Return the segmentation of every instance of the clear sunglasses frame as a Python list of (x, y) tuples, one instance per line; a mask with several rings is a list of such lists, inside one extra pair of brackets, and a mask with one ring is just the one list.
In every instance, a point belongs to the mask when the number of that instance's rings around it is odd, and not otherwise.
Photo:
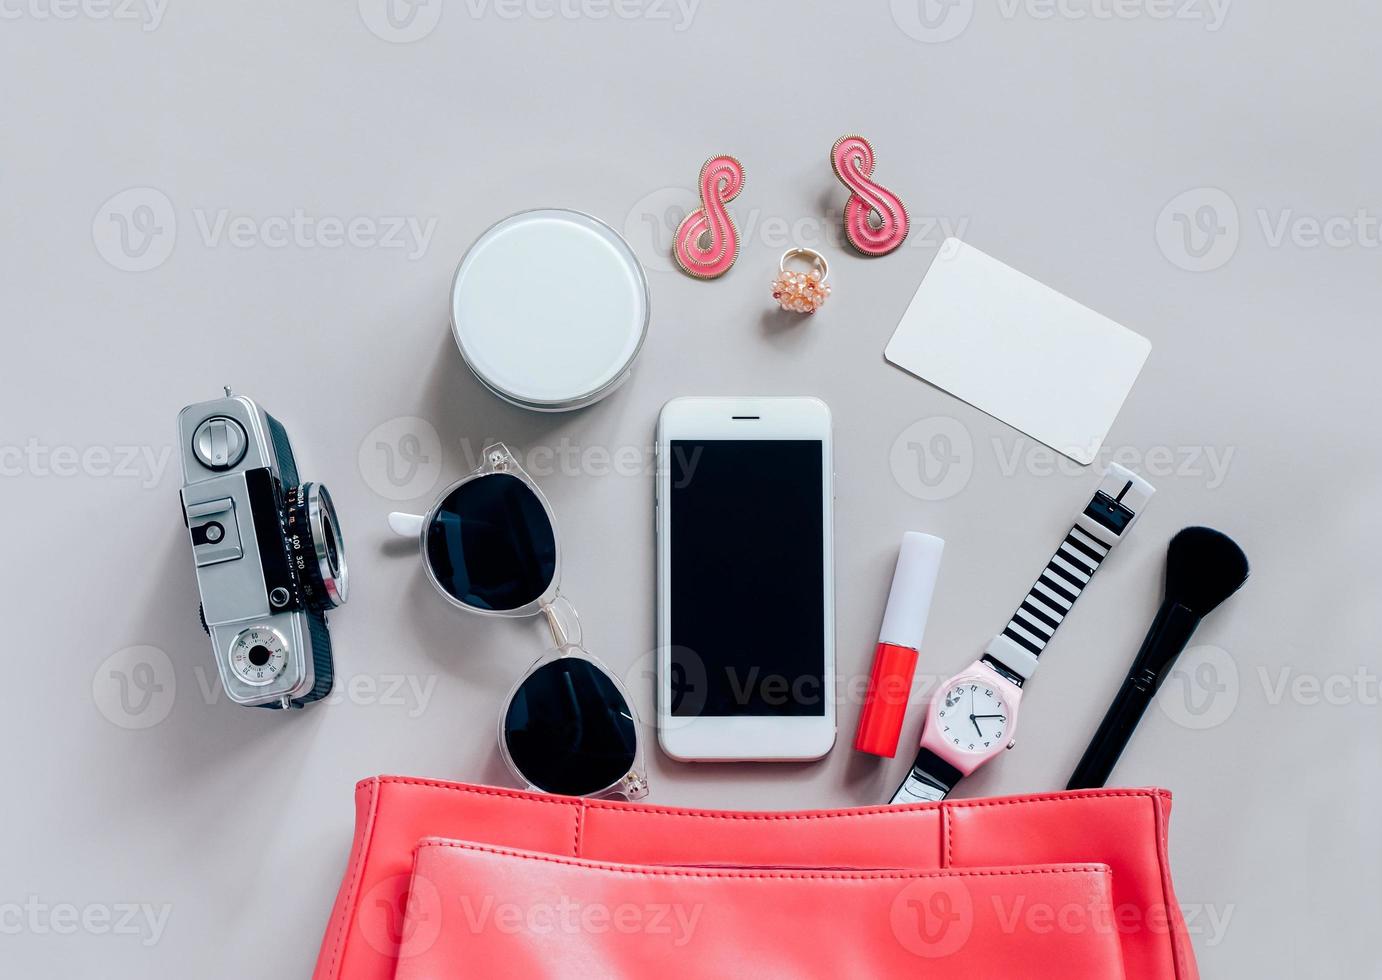
[[(648, 788), (642, 738), (638, 736), (642, 725), (630, 694), (618, 676), (584, 647), (580, 616), (560, 591), (562, 549), (556, 517), (545, 495), (505, 445), (498, 442), (485, 448), (479, 468), (444, 489), (424, 516), (394, 512), (389, 515), (389, 525), (397, 535), (417, 539), (426, 576), (439, 594), (454, 606), (469, 613), (498, 618), (529, 618), (541, 614), (549, 628), (555, 647), (538, 658), (510, 689), (497, 720), (498, 740), (503, 758), (513, 774), (531, 790), (545, 792), (529, 780), (513, 759), (504, 736), (504, 725), (512, 702), (523, 685), (543, 666), (569, 656), (588, 661), (608, 678), (628, 706), (636, 737), (634, 760), (628, 772), (609, 786), (584, 795), (593, 799), (620, 797), (635, 800), (647, 796)], [(459, 488), (474, 481), (497, 475), (508, 475), (521, 481), (538, 500), (551, 527), (554, 541), (554, 566), (551, 580), (542, 594), (527, 604), (508, 610), (483, 609), (461, 601), (443, 587), (427, 555), (427, 533), (447, 499)]]

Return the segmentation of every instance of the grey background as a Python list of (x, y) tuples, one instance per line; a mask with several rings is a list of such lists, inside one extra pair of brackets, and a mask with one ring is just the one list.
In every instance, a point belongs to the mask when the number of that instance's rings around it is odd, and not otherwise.
[[(8, 787), (0, 817), (0, 971), (11, 977), (302, 977), (310, 970), (351, 838), (353, 781), (382, 771), (506, 784), (493, 727), (501, 697), (541, 647), (541, 626), (461, 617), (428, 588), (416, 559), (389, 546), (386, 512), (424, 505), (496, 435), (535, 462), (562, 523), (567, 590), (583, 612), (590, 647), (629, 678), (649, 715), (654, 614), (651, 476), (644, 471), (658, 407), (676, 394), (818, 394), (833, 407), (836, 429), (840, 744), (820, 765), (689, 767), (649, 754), (655, 802), (713, 807), (794, 808), (879, 803), (907, 763), (868, 764), (848, 748), (898, 539), (911, 527), (949, 542), (921, 667), (929, 683), (969, 663), (1011, 610), (1098, 477), (1051, 461), (1030, 440), (883, 362), (881, 350), (947, 230), (1151, 338), (1154, 352), (1108, 440), (1160, 488), (1145, 518), (1062, 631), (1024, 703), (1018, 748), (964, 785), (964, 796), (1062, 787), (1157, 607), (1165, 540), (1191, 522), (1231, 531), (1254, 561), (1250, 585), (1209, 621), (1117, 771), (1117, 782), (1173, 789), (1172, 860), (1206, 977), (1363, 976), (1378, 971), (1379, 862), (1378, 565), (1377, 316), (1379, 101), (1376, 4), (1195, 3), (999, 0), (912, 3), (701, 3), (690, 18), (662, 3), (426, 3), (394, 30), (375, 1), (107, 7), (14, 0), (0, 21), (0, 201), (6, 365), (0, 427), (7, 706), (0, 723)], [(289, 426), (305, 476), (329, 483), (343, 515), (354, 579), (352, 602), (331, 617), (343, 687), (337, 703), (284, 717), (238, 708), (217, 697), (176, 500), (175, 412), (225, 384), (253, 395)], [(457, 256), (479, 231), (506, 213), (547, 204), (587, 210), (626, 232), (649, 268), (655, 320), (632, 382), (581, 414), (541, 418), (496, 402), (468, 377), (447, 333), (447, 284)], [(706, 156), (731, 151), (747, 164), (748, 186), (734, 207), (746, 244), (725, 280), (703, 285), (666, 269), (670, 230)], [(864, 261), (837, 245), (842, 192), (826, 161), (832, 140), (851, 130), (876, 142), (881, 180), (901, 192), (915, 216), (911, 241), (893, 257)], [(782, 248), (828, 234), (836, 294), (810, 323), (773, 316), (766, 290)], [(296, 210), (313, 219), (358, 220), (354, 242), (332, 245), (331, 230), (280, 246), (217, 234), (218, 215), (269, 236)], [(370, 246), (368, 223), (396, 215), (436, 225), (425, 249)], [(127, 903), (167, 911), (165, 928), (113, 929)], [(381, 442), (426, 464), (389, 466)], [(155, 461), (117, 467), (128, 446)]]

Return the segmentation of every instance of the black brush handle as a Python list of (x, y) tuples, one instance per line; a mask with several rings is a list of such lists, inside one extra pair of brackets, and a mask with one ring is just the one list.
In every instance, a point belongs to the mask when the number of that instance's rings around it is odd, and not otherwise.
[(1201, 618), (1180, 603), (1166, 602), (1159, 610), (1128, 675), (1099, 726), (1067, 786), (1069, 790), (1101, 787), (1105, 785), (1136, 727), (1176, 659), (1188, 643)]

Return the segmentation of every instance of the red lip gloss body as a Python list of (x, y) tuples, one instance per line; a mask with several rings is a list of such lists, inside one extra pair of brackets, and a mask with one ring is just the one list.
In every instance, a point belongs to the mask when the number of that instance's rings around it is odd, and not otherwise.
[(895, 756), (904, 719), (944, 547), (943, 539), (916, 532), (907, 532), (903, 539), (876, 649), (868, 687), (854, 745), (859, 751), (890, 758)]

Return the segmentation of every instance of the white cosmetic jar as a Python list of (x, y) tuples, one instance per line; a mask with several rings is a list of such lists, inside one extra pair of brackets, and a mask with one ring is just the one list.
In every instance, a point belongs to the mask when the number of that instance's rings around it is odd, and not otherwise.
[(646, 273), (627, 242), (609, 226), (588, 214), (562, 209), (542, 209), (517, 213), (491, 226), (471, 245), (460, 262), (452, 283), (452, 332), (463, 359), (476, 378), (493, 393), (511, 404), (534, 411), (561, 412), (587, 407), (605, 397), (628, 377), (646, 334), (651, 315)]

